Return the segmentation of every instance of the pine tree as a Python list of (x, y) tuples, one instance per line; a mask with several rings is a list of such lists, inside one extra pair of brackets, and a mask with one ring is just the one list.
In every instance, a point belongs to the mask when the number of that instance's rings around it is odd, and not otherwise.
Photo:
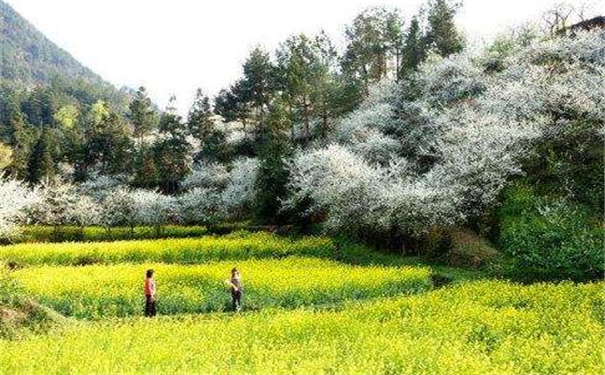
[(20, 100), (18, 94), (10, 89), (2, 99), (0, 110), (0, 124), (3, 124), (1, 137), (12, 148), (12, 152), (10, 162), (6, 169), (11, 176), (21, 179), (25, 179), (27, 174), (27, 166), (32, 145), (37, 139), (33, 130), (26, 124), (24, 115), (20, 107)]
[[(322, 70), (319, 52), (312, 40), (304, 34), (289, 37), (285, 42), (281, 44), (277, 52), (279, 79), (285, 97), (288, 103), (289, 111), (293, 120), (292, 125), (297, 121), (303, 122), (303, 126), (304, 132), (302, 136), (304, 144), (310, 140), (310, 128), (314, 110), (313, 94), (317, 87), (321, 78)], [(292, 126), (291, 133), (292, 140), (295, 136), (293, 127)]]
[(154, 151), (150, 146), (144, 145), (136, 150), (134, 161), (134, 172), (133, 185), (138, 187), (149, 188), (155, 187), (159, 184), (158, 173), (154, 158)]
[(458, 31), (454, 22), (454, 18), (460, 6), (460, 3), (455, 3), (449, 0), (432, 0), (429, 4), (427, 19), (428, 27), (426, 38), (427, 44), (437, 52), (441, 56), (446, 57), (454, 53), (460, 52), (464, 46), (464, 42), (462, 37)]
[(203, 159), (221, 162), (227, 160), (229, 153), (227, 149), (226, 138), (224, 132), (216, 128), (211, 109), (209, 98), (203, 94), (202, 90), (198, 89), (192, 106), (189, 112), (187, 124), (188, 129), (191, 136), (200, 142), (200, 149), (196, 156), (197, 160)]
[(221, 90), (215, 98), (214, 107), (214, 113), (221, 115), (226, 122), (237, 121), (241, 122), (243, 126), (244, 136), (246, 141), (248, 140), (249, 126), (248, 127), (249, 121), (252, 115), (252, 109), (253, 105), (250, 92), (246, 87), (247, 85), (244, 79), (240, 79), (230, 86), (229, 90)]
[(55, 167), (53, 158), (53, 154), (55, 143), (54, 134), (49, 129), (45, 128), (41, 132), (31, 151), (28, 160), (25, 180), (31, 184), (37, 184), (44, 180), (52, 177), (55, 173)]
[(243, 99), (249, 101), (257, 115), (256, 122), (259, 127), (263, 127), (265, 114), (270, 103), (275, 89), (275, 68), (270, 59), (269, 53), (259, 47), (255, 47), (243, 65), (244, 77), (238, 89), (238, 96)]
[(347, 43), (342, 62), (343, 71), (351, 78), (360, 82), (365, 96), (369, 94), (369, 86), (373, 83), (378, 81), (388, 74), (389, 59), (396, 58), (401, 54), (401, 30), (403, 23), (397, 10), (384, 7), (372, 7), (365, 10), (355, 17), (351, 25), (347, 26), (345, 34)]
[(286, 186), (288, 179), (288, 173), (284, 159), (288, 152), (288, 145), (285, 131), (288, 127), (288, 117), (283, 105), (280, 103), (274, 103), (268, 115), (264, 132), (259, 135), (258, 151), (260, 162), (258, 174), (255, 187), (256, 189), (256, 217), (259, 222), (271, 224), (282, 224), (285, 218), (280, 213), (281, 201), (285, 196), (287, 191)]
[(202, 90), (198, 89), (192, 106), (188, 114), (187, 125), (190, 135), (197, 140), (202, 141), (207, 138), (214, 128), (214, 125), (209, 98), (203, 94)]
[(425, 39), (420, 29), (418, 18), (415, 15), (412, 19), (405, 35), (405, 39), (403, 47), (401, 67), (399, 71), (399, 78), (403, 77), (409, 73), (415, 71), (426, 56), (426, 50)]
[(189, 156), (190, 146), (186, 139), (187, 133), (186, 125), (183, 124), (181, 116), (177, 114), (175, 105), (176, 99), (172, 96), (166, 109), (160, 119), (159, 128), (160, 136), (153, 146), (153, 152), (160, 188), (166, 193), (172, 194), (178, 192), (179, 182), (189, 171), (191, 166), (191, 162)]
[(144, 86), (140, 86), (134, 98), (129, 107), (130, 111), (129, 115), (133, 126), (133, 134), (139, 141), (139, 145), (142, 145), (144, 141), (144, 137), (150, 133), (154, 128), (156, 124), (156, 115), (149, 97)]
[(119, 116), (108, 108), (106, 104), (101, 102), (96, 105), (91, 115), (91, 122), (86, 137), (85, 151), (87, 167), (96, 167), (99, 172), (103, 174), (117, 174), (130, 171), (131, 164), (127, 162), (131, 159), (131, 143), (125, 124)]

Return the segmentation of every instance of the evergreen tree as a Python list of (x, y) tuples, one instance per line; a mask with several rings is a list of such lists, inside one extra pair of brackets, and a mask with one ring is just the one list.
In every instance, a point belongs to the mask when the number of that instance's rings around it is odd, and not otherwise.
[(35, 141), (35, 132), (27, 128), (24, 128), (14, 133), (15, 140), (12, 146), (13, 150), (10, 164), (7, 169), (10, 175), (20, 179), (26, 179), (27, 173), (27, 168), (32, 147)]
[(50, 87), (42, 87), (33, 90), (21, 104), (23, 112), (26, 117), (27, 123), (35, 127), (51, 126), (54, 122), (54, 118), (53, 116), (56, 111), (57, 107), (56, 95), (55, 94)]
[(44, 180), (52, 177), (55, 173), (55, 166), (53, 158), (55, 143), (55, 137), (51, 130), (45, 127), (40, 133), (40, 134), (32, 149), (28, 159), (25, 180), (31, 184), (37, 184)]
[(388, 63), (391, 58), (397, 58), (401, 53), (401, 28), (403, 24), (398, 10), (382, 7), (373, 7), (365, 10), (354, 19), (351, 25), (347, 26), (345, 34), (347, 43), (342, 62), (342, 68), (352, 79), (360, 80), (364, 95), (368, 94), (369, 86), (387, 75), (388, 71)]
[(284, 222), (285, 218), (280, 214), (281, 200), (285, 197), (287, 192), (286, 185), (288, 181), (288, 173), (284, 159), (287, 156), (288, 150), (287, 138), (285, 134), (286, 130), (289, 126), (288, 121), (288, 117), (283, 105), (278, 102), (273, 104), (267, 118), (267, 122), (263, 132), (259, 134), (258, 151), (260, 162), (258, 174), (255, 186), (256, 190), (256, 217), (259, 222), (270, 224), (280, 224)]
[(172, 194), (178, 192), (179, 182), (190, 171), (191, 163), (189, 156), (190, 146), (186, 139), (187, 133), (187, 127), (183, 124), (181, 116), (176, 113), (175, 103), (176, 99), (172, 96), (166, 109), (160, 118), (159, 129), (160, 134), (158, 139), (153, 146), (153, 151), (155, 166), (160, 187), (165, 193)]
[(109, 109), (106, 104), (101, 102), (96, 105), (92, 115), (91, 123), (86, 136), (86, 144), (85, 148), (86, 162), (86, 167), (96, 167), (97, 171), (103, 174), (117, 174), (130, 171), (130, 167), (131, 143), (127, 129), (125, 124), (117, 114)]
[(242, 122), (245, 139), (247, 142), (248, 138), (249, 126), (248, 126), (252, 113), (252, 109), (253, 105), (251, 101), (250, 92), (247, 88), (244, 80), (240, 79), (230, 86), (229, 90), (221, 90), (215, 98), (214, 109), (214, 113), (219, 114), (226, 122), (237, 121)]
[(156, 124), (156, 115), (149, 97), (144, 86), (140, 86), (133, 101), (131, 103), (129, 107), (130, 112), (129, 116), (133, 126), (133, 136), (139, 140), (139, 145), (142, 145), (144, 141), (144, 137), (150, 133), (154, 128)]
[(20, 108), (20, 103), (19, 94), (13, 90), (7, 90), (2, 94), (6, 94), (0, 100), (2, 105), (0, 108), (0, 121), (2, 131), (0, 139), (3, 139), (12, 149), (10, 161), (7, 170), (10, 175), (17, 178), (25, 179), (27, 174), (27, 166), (29, 162), (29, 157), (32, 145), (37, 140), (35, 134), (25, 122), (25, 117)]
[[(289, 37), (284, 43), (282, 43), (277, 51), (279, 78), (291, 115), (294, 121), (290, 121), (294, 125), (295, 121), (301, 121), (304, 125), (304, 132), (302, 137), (305, 144), (310, 138), (310, 125), (312, 120), (314, 108), (313, 94), (319, 83), (323, 71), (318, 50), (311, 39), (303, 34)], [(292, 139), (294, 139), (294, 127), (291, 128)]]
[(316, 114), (319, 118), (318, 125), (316, 129), (316, 136), (323, 140), (326, 138), (331, 127), (330, 123), (332, 118), (339, 115), (341, 107), (338, 102), (339, 99), (344, 93), (339, 84), (338, 54), (332, 42), (326, 33), (322, 30), (315, 38), (314, 42), (314, 46), (317, 51), (320, 62), (318, 69), (318, 74), (312, 92), (312, 99)]
[(275, 89), (275, 68), (271, 61), (268, 53), (259, 47), (255, 47), (251, 52), (243, 66), (244, 77), (238, 88), (238, 97), (242, 100), (250, 102), (255, 113), (257, 126), (263, 127), (265, 114), (270, 103)]
[(398, 10), (394, 9), (386, 14), (384, 24), (384, 37), (388, 54), (388, 58), (394, 60), (394, 65), (393, 67), (396, 77), (401, 68), (403, 45), (403, 32), (404, 22)]
[(196, 156), (196, 160), (204, 159), (220, 162), (227, 161), (229, 153), (225, 135), (223, 131), (217, 129), (211, 108), (209, 98), (203, 94), (202, 90), (198, 88), (193, 105), (189, 112), (187, 124), (190, 135), (200, 142), (200, 149)]
[(221, 116), (226, 122), (230, 122), (239, 120), (240, 115), (238, 111), (238, 97), (236, 96), (234, 86), (232, 86), (228, 89), (221, 89), (214, 99), (214, 105), (213, 112), (216, 114)]
[(460, 52), (464, 46), (464, 42), (462, 37), (455, 25), (454, 18), (461, 4), (453, 2), (449, 0), (430, 0), (429, 5), (427, 18), (428, 28), (426, 37), (426, 41), (430, 48), (432, 48), (441, 56), (446, 57), (454, 53)]
[(25, 119), (20, 107), (20, 102), (17, 92), (10, 90), (6, 90), (6, 92), (0, 92), (3, 95), (0, 98), (0, 124), (4, 125), (0, 129), (0, 139), (1, 139), (10, 144), (14, 144), (15, 140), (15, 133), (21, 130), (25, 127)]
[(189, 112), (187, 124), (188, 129), (191, 136), (200, 142), (200, 149), (196, 156), (197, 160), (203, 159), (215, 161), (226, 161), (228, 154), (225, 133), (216, 128), (211, 109), (209, 98), (203, 94), (202, 90), (198, 89), (192, 106)]
[(149, 145), (143, 145), (136, 150), (134, 161), (134, 168), (133, 185), (138, 187), (149, 188), (155, 187), (159, 184), (158, 173), (154, 158), (154, 151)]
[(202, 90), (198, 89), (192, 106), (188, 115), (187, 126), (191, 136), (196, 139), (202, 141), (212, 132), (214, 125), (209, 98), (203, 94)]
[(402, 53), (402, 60), (401, 67), (399, 71), (399, 76), (400, 78), (417, 69), (420, 64), (426, 57), (426, 50), (425, 39), (420, 28), (418, 19), (415, 15), (411, 21), (409, 27), (406, 32)]

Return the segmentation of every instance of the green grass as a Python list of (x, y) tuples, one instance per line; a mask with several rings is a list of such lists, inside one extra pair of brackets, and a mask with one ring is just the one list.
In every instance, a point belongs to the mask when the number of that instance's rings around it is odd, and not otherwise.
[(160, 373), (341, 374), (484, 374), (488, 373), (507, 374), (602, 374), (605, 369), (603, 350), (605, 344), (603, 283), (577, 285), (569, 283), (524, 286), (495, 281), (465, 282), (425, 294), (360, 303), (349, 303), (341, 310), (268, 310), (256, 313), (162, 317), (158, 319), (131, 318), (81, 323), (57, 331), (18, 341), (0, 340), (0, 374), (114, 373), (135, 374)]

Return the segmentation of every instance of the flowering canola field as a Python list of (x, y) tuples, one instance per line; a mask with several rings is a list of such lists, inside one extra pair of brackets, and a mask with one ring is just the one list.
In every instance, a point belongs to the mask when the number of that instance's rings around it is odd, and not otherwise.
[[(332, 240), (325, 238), (286, 239), (267, 234), (150, 241), (126, 241), (80, 244), (24, 244), (0, 248), (0, 261), (18, 264), (10, 274), (27, 295), (71, 318), (49, 331), (30, 333), (18, 339), (0, 338), (0, 374), (109, 374), (172, 373), (323, 374), (482, 374), (487, 373), (510, 374), (602, 374), (605, 370), (605, 283), (542, 283), (526, 285), (494, 280), (461, 281), (439, 289), (432, 288), (430, 267), (397, 267), (377, 255), (375, 264), (368, 263), (369, 252), (359, 265), (332, 260)], [(147, 267), (157, 270), (159, 316), (153, 319), (142, 318), (142, 277)], [(233, 266), (241, 269), (245, 286), (243, 313), (224, 312), (230, 297), (223, 284)]]
[(228, 293), (223, 284), (234, 264), (243, 272), (245, 287), (245, 304), (247, 309), (275, 306), (291, 308), (312, 305), (335, 303), (352, 299), (364, 299), (426, 291), (430, 288), (430, 272), (427, 268), (366, 267), (353, 266), (322, 259), (291, 257), (280, 260), (249, 260), (238, 262), (221, 262), (199, 265), (143, 264), (98, 265), (79, 267), (61, 267), (53, 266), (29, 267), (13, 272), (29, 294), (36, 296), (40, 302), (66, 315), (81, 318), (95, 318), (111, 316), (143, 315), (142, 278), (146, 269), (155, 269), (158, 286), (158, 313), (165, 314), (194, 313), (230, 309)]
[(76, 242), (58, 243), (27, 243), (0, 247), (0, 261), (31, 265), (83, 265), (99, 263), (104, 264), (151, 262), (194, 264), (212, 260), (237, 260), (255, 258), (278, 258), (293, 255), (318, 257), (331, 255), (333, 242), (323, 237), (306, 237), (294, 240), (263, 232), (248, 234), (234, 234), (220, 237), (212, 236), (197, 238), (187, 238), (80, 243)]
[(321, 373), (382, 374), (416, 373), (421, 374), (494, 374), (563, 373), (602, 374), (604, 369), (603, 348), (605, 344), (603, 329), (603, 283), (576, 286), (572, 284), (521, 286), (499, 281), (478, 281), (419, 295), (366, 302), (349, 303), (340, 310), (279, 309), (235, 316), (222, 314), (186, 315), (175, 317), (114, 319), (76, 324), (60, 332), (41, 335), (20, 341), (0, 341), (0, 370), (4, 374), (93, 373), (192, 373), (317, 374)]

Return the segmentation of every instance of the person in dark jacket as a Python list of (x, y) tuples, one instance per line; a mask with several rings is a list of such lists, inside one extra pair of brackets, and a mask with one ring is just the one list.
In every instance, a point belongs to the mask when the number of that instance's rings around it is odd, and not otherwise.
[(230, 288), (231, 289), (232, 301), (233, 311), (237, 312), (241, 310), (241, 304), (243, 293), (243, 285), (241, 276), (237, 268), (233, 268), (231, 271)]

